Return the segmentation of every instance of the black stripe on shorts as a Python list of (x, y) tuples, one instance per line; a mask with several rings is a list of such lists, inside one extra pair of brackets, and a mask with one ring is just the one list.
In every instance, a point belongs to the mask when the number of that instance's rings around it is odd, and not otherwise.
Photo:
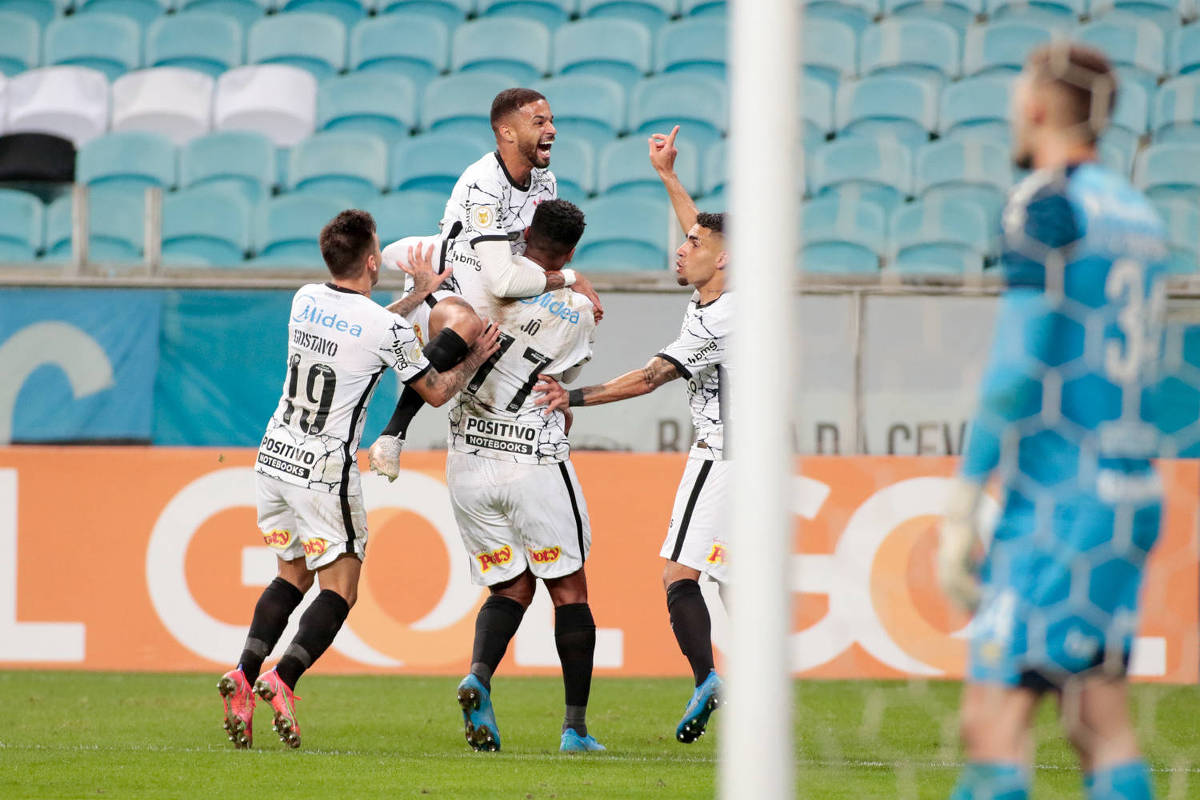
[(576, 524), (579, 553), (581, 560), (585, 558), (582, 520), (576, 496), (569, 472), (565, 462), (559, 462), (560, 471), (565, 482)]
[(687, 503), (682, 521), (681, 521), (676, 540), (670, 560), (676, 563), (680, 555), (693, 512), (704, 483), (711, 469), (713, 461), (705, 460), (696, 479)]

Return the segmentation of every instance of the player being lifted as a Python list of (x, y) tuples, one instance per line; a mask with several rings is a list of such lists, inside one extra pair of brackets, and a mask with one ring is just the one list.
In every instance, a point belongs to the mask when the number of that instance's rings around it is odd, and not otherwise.
[[(370, 299), (382, 258), (373, 218), (365, 212), (351, 209), (338, 215), (320, 232), (320, 249), (333, 280), (302, 287), (293, 298), (288, 329), (288, 358), (282, 396), (263, 437), (255, 469), (259, 528), (278, 558), (278, 575), (259, 597), (238, 666), (219, 680), (226, 732), (237, 747), (251, 747), (255, 694), (273, 706), (275, 731), (291, 748), (300, 746), (300, 729), (295, 716), (293, 691), (298, 679), (329, 647), (354, 603), (368, 535), (356, 455), (367, 406), (382, 374), (389, 368), (430, 404), (439, 406), (454, 396), (497, 349), (498, 330), (488, 325), (459, 366), (444, 373), (431, 368), (409, 323), (401, 315), (429, 294), (444, 278), (434, 274), (429, 259), (413, 271), (416, 287), (412, 295), (385, 309)], [(298, 632), (276, 667), (260, 677), (260, 668), (315, 578), (322, 589), (300, 619)]]
[[(1033, 715), (1043, 694), (1055, 694), (1068, 737), (1079, 755), (1089, 798), (1144, 800), (1152, 795), (1149, 777), (1138, 750), (1128, 710), (1126, 673), (1137, 623), (1137, 600), (1145, 558), (1158, 536), (1162, 487), (1151, 461), (1158, 443), (1150, 393), (1158, 370), (1166, 295), (1164, 230), (1149, 202), (1122, 176), (1096, 163), (1096, 144), (1116, 103), (1116, 79), (1104, 54), (1081, 45), (1055, 44), (1033, 51), (1015, 87), (1012, 124), (1016, 163), (1035, 172), (1014, 188), (1003, 217), (1005, 290), (999, 302), (994, 341), (959, 478), (940, 537), (939, 574), (947, 595), (978, 612), (971, 626), (969, 669), (962, 709), (962, 730), (968, 762), (951, 797), (1023, 800), (1029, 791)], [(987, 478), (998, 469), (1002, 482), (1002, 511), (981, 564), (977, 566), (977, 516)]]
[[(500, 737), (491, 701), (491, 679), (533, 598), (538, 578), (545, 584), (555, 608), (555, 640), (562, 667), (566, 707), (560, 746), (563, 751), (605, 750), (587, 731), (586, 708), (590, 691), (596, 630), (588, 600), (584, 565), (592, 539), (587, 508), (569, 456), (569, 410), (546, 415), (530, 395), (540, 373), (557, 375), (569, 382), (590, 357), (594, 324), (592, 303), (584, 296), (562, 287), (533, 298), (496, 304), (501, 347), (473, 378), (451, 407), (447, 480), (458, 526), (470, 559), (473, 581), (489, 587), (490, 595), (478, 613), (470, 672), (457, 687), (467, 741), (476, 750), (500, 750)], [(525, 258), (549, 272), (559, 271), (569, 261), (585, 226), (582, 212), (566, 200), (549, 200), (539, 205), (528, 230)]]
[[(525, 250), (525, 233), (539, 204), (557, 197), (557, 181), (548, 167), (556, 132), (550, 107), (544, 96), (530, 89), (513, 88), (494, 97), (489, 117), (498, 147), (467, 168), (459, 178), (448, 200), (438, 236), (405, 238), (384, 248), (384, 264), (400, 268), (409, 249), (416, 244), (434, 245), (440, 266), (452, 266), (456, 273), (409, 317), (426, 346), (425, 354), (436, 369), (446, 369), (458, 362), (482, 327), (481, 317), (491, 317), (496, 300), (533, 297), (568, 286), (592, 299), (598, 320), (603, 314), (597, 295), (586, 280), (570, 268), (548, 272), (515, 257)], [(394, 480), (399, 471), (399, 458), (407, 428), (424, 401), (416, 392), (404, 390), (389, 424), (368, 451), (372, 468)]]
[(721, 682), (714, 668), (710, 616), (698, 583), (702, 571), (723, 585), (726, 579), (725, 508), (727, 504), (728, 465), (723, 443), (723, 396), (727, 379), (725, 353), (733, 300), (727, 289), (727, 255), (724, 237), (725, 215), (699, 212), (674, 172), (676, 127), (669, 134), (650, 137), (650, 160), (666, 187), (686, 239), (676, 252), (677, 281), (695, 289), (686, 313), (679, 338), (655, 355), (646, 366), (599, 385), (566, 391), (552, 376), (543, 376), (536, 389), (547, 411), (613, 402), (643, 395), (674, 379), (684, 377), (696, 436), (676, 498), (662, 555), (666, 561), (663, 576), (671, 625), (680, 648), (692, 667), (696, 687), (675, 732), (679, 742), (690, 743), (703, 734), (709, 716), (718, 705)]

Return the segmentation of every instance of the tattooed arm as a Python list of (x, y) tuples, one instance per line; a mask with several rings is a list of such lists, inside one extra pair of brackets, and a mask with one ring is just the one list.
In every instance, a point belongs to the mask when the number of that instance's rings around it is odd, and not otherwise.
[(534, 400), (536, 404), (546, 406), (546, 413), (565, 409), (569, 406), (588, 406), (614, 402), (647, 394), (662, 385), (681, 376), (678, 368), (667, 359), (656, 355), (643, 368), (626, 373), (603, 384), (567, 391), (556, 379), (542, 374), (534, 392), (541, 396)]
[[(415, 249), (409, 245), (407, 252), (407, 259), (397, 258), (395, 263), (405, 272), (414, 279), (413, 289), (401, 299), (387, 306), (387, 311), (406, 317), (422, 303), (453, 274), (452, 266), (447, 264), (441, 273), (435, 272), (433, 265), (434, 242), (430, 241), (428, 250), (424, 252), (419, 240)], [(393, 245), (389, 245), (389, 249), (402, 243), (398, 242)]]
[(409, 384), (427, 404), (437, 407), (442, 405), (463, 389), (475, 373), (498, 349), (499, 327), (489, 322), (484, 330), (473, 344), (465, 360), (446, 372), (439, 372), (431, 367), (425, 373)]

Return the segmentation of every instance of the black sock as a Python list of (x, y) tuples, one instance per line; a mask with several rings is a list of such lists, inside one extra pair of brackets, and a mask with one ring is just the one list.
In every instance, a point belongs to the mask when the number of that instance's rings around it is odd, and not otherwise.
[(300, 676), (321, 656), (332, 642), (340, 629), (349, 611), (349, 607), (345, 599), (332, 590), (322, 590), (302, 616), (297, 634), (276, 667), (278, 674), (283, 682), (293, 689)]
[(566, 708), (563, 729), (572, 728), (581, 736), (587, 736), (586, 709), (589, 698), (596, 641), (596, 627), (589, 605), (584, 602), (555, 607), (555, 642), (562, 667)]
[(490, 680), (503, 657), (509, 643), (520, 625), (525, 609), (521, 604), (505, 596), (493, 594), (489, 596), (481, 608), (477, 616), (471, 668), (470, 671), (490, 690)]
[(276, 577), (263, 591), (257, 603), (249, 630), (238, 665), (243, 671), (248, 682), (252, 684), (260, 674), (262, 662), (272, 650), (285, 629), (290, 615), (303, 599), (303, 593), (295, 586), (281, 577)]
[[(470, 347), (452, 328), (444, 328), (424, 349), (424, 353), (433, 368), (439, 372), (445, 372), (465, 359)], [(405, 386), (392, 416), (383, 431), (383, 435), (405, 436), (410, 423), (425, 402), (412, 387)]]
[(696, 686), (700, 685), (714, 668), (714, 660), (711, 641), (711, 622), (709, 613), (697, 581), (689, 579), (673, 582), (667, 589), (667, 602), (672, 628), (682, 653), (688, 660), (693, 672)]

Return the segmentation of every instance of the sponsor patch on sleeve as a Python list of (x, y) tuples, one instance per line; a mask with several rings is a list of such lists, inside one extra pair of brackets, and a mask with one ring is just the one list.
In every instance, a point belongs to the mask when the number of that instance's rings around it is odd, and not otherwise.
[(479, 205), (474, 207), (473, 212), (473, 221), (476, 227), (480, 229), (490, 229), (493, 225), (496, 218), (496, 212), (492, 207), (484, 205)]

